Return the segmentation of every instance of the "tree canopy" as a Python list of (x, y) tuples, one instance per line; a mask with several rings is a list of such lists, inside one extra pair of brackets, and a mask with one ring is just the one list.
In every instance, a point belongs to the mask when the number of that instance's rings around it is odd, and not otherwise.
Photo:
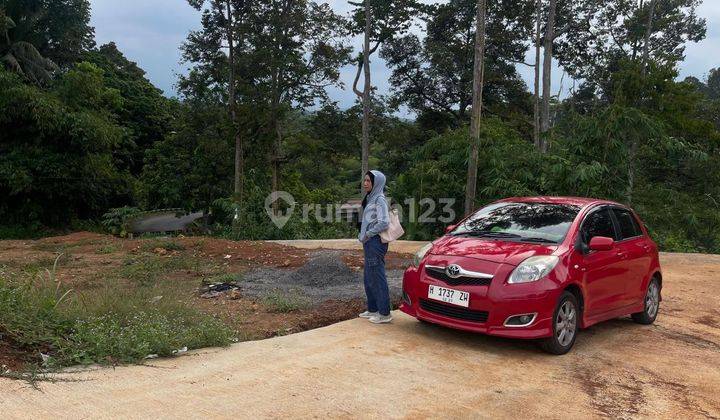
[[(116, 43), (95, 46), (89, 0), (0, 0), (0, 232), (88, 227), (113, 208), (124, 208), (111, 214), (166, 208), (204, 211), (210, 232), (232, 239), (354, 237), (353, 224), (301, 220), (302, 211), (297, 210), (282, 230), (269, 220), (264, 200), (272, 190), (289, 191), (301, 204), (337, 204), (358, 198), (358, 177), (364, 164), (388, 174), (388, 194), (405, 212), (436, 218), (426, 224), (405, 219), (407, 238), (428, 240), (443, 232), (448, 208), (459, 218), (466, 200), (474, 209), (499, 198), (520, 195), (578, 195), (611, 199), (634, 206), (664, 250), (720, 252), (720, 68), (679, 81), (678, 70), (688, 44), (705, 38), (706, 20), (698, 14), (700, 0), (575, 0), (486, 2), (484, 49), (477, 49), (478, 1), (462, 0), (429, 3), (412, 0), (352, 2), (349, 14), (339, 15), (327, 3), (304, 0), (189, 0), (185, 6), (199, 10), (199, 29), (190, 31), (179, 52), (190, 71), (178, 77), (176, 99), (154, 87), (140, 64), (130, 61)], [(354, 105), (344, 109), (333, 102), (327, 88), (340, 86), (343, 66), (359, 66), (358, 81), (368, 58), (377, 51), (388, 65), (390, 92), (386, 98), (369, 82)], [(565, 75), (564, 96), (545, 73), (543, 149), (535, 139), (540, 90), (531, 91), (520, 75), (519, 66), (538, 69), (554, 60)], [(470, 131), (474, 79), (482, 73), (482, 119)], [(468, 170), (473, 145), (477, 145), (477, 177), (465, 178)], [(367, 32), (368, 49), (349, 47)], [(470, 179), (477, 183), (475, 198), (465, 200)], [(475, 51), (482, 51), (482, 72), (475, 71)]]

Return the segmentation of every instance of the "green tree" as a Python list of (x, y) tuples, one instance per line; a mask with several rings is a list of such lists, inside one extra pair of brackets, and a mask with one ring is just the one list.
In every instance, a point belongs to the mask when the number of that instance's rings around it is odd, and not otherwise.
[(660, 66), (652, 62), (646, 67), (640, 59), (620, 62), (621, 67), (604, 86), (613, 93), (604, 96), (613, 102), (608, 106), (597, 106), (583, 115), (570, 111), (558, 119), (556, 153), (550, 157), (552, 171), (548, 174), (553, 192), (606, 197), (632, 204), (644, 217), (656, 238), (665, 249), (705, 250), (718, 249), (720, 218), (717, 211), (720, 192), (717, 166), (720, 135), (706, 106), (707, 102), (691, 82), (676, 82), (677, 71), (670, 66)]
[[(439, 204), (433, 208), (419, 202), (424, 198), (432, 198), (437, 203), (443, 203), (440, 199), (450, 198), (454, 200), (453, 209), (457, 220), (462, 217), (463, 209), (461, 205), (465, 196), (467, 152), (471, 143), (468, 127), (447, 131), (429, 140), (413, 151), (409, 169), (398, 176), (396, 183), (391, 188), (390, 193), (399, 203), (405, 203), (407, 199), (414, 198), (416, 209), (404, 208), (406, 218), (412, 213), (417, 217), (423, 213), (436, 219), (446, 215), (445, 206)], [(543, 175), (546, 161), (531, 144), (510, 126), (496, 117), (488, 117), (483, 120), (480, 134), (483, 147), (479, 149), (479, 158), (485, 164), (478, 166), (477, 181), (478, 190), (476, 201), (481, 205), (503, 197), (535, 195), (544, 193), (545, 183)], [(439, 221), (435, 223), (407, 223), (408, 238), (427, 240), (442, 234), (444, 226), (453, 223)]]
[(49, 82), (52, 76), (53, 71), (57, 69), (55, 63), (51, 60), (41, 55), (33, 44), (24, 40), (20, 37), (24, 32), (28, 30), (29, 23), (24, 19), (19, 22), (23, 22), (20, 27), (17, 26), (14, 19), (2, 8), (0, 8), (0, 61), (7, 68), (35, 84), (45, 84)]
[(585, 80), (591, 85), (604, 91), (604, 83), (610, 79), (611, 74), (618, 70), (623, 60), (643, 61), (644, 51), (647, 51), (647, 60), (655, 62), (663, 66), (673, 66), (684, 58), (685, 45), (689, 42), (698, 42), (706, 37), (706, 21), (697, 15), (696, 10), (702, 0), (620, 0), (611, 2), (596, 1), (591, 17), (592, 25), (581, 30), (565, 32), (557, 41), (557, 57), (565, 70), (574, 77)]
[[(371, 57), (382, 44), (406, 32), (411, 24), (411, 20), (418, 11), (422, 10), (420, 3), (415, 0), (365, 0), (361, 2), (348, 2), (356, 8), (353, 10), (350, 29), (352, 34), (363, 34), (363, 48), (356, 60), (358, 68), (353, 84), (353, 92), (357, 95), (363, 107), (360, 180), (369, 168), (370, 144), (370, 122), (372, 105), (372, 86), (370, 68)], [(364, 74), (364, 82), (362, 91), (358, 89), (358, 82), (361, 74)]]
[(113, 42), (84, 53), (85, 60), (94, 64), (103, 70), (104, 85), (119, 92), (122, 102), (116, 113), (118, 123), (126, 128), (128, 135), (122, 151), (116, 152), (116, 158), (123, 162), (123, 166), (129, 168), (131, 173), (135, 176), (139, 175), (142, 169), (144, 155), (146, 150), (156, 142), (162, 140), (170, 130), (172, 120), (178, 106), (176, 102), (163, 96), (162, 91), (154, 86), (145, 76), (145, 72), (133, 62), (128, 60), (117, 47)]
[[(476, 0), (453, 0), (428, 9), (426, 35), (423, 39), (413, 33), (393, 39), (385, 43), (380, 53), (393, 71), (390, 80), (393, 94), (391, 98), (393, 105), (404, 104), (419, 114), (441, 113), (449, 115), (454, 126), (466, 123), (469, 119), (468, 111), (472, 101), (473, 69), (475, 40)], [(488, 2), (487, 12), (485, 70), (483, 96), (483, 108), (487, 114), (522, 120), (528, 112), (529, 102), (526, 86), (515, 69), (515, 64), (523, 60), (532, 29), (532, 2)]]
[[(67, 68), (80, 61), (84, 52), (94, 47), (94, 28), (89, 26), (90, 16), (90, 0), (0, 0), (0, 10), (4, 10), (4, 14), (14, 22), (7, 34), (12, 43), (28, 43), (32, 45), (40, 56), (50, 60), (62, 68)], [(19, 61), (32, 62), (39, 62), (34, 54), (21, 44), (15, 48)]]
[(226, 181), (232, 178), (233, 168), (233, 128), (223, 104), (215, 104), (190, 102), (182, 105), (177, 119), (173, 124), (171, 133), (164, 139), (153, 144), (146, 152), (145, 165), (141, 177), (141, 200), (145, 208), (183, 208), (189, 211), (208, 210), (217, 198), (228, 197), (232, 194), (232, 184)]
[(349, 50), (341, 36), (342, 18), (334, 13), (329, 5), (302, 0), (276, 0), (263, 3), (258, 9), (256, 24), (249, 40), (253, 46), (253, 59), (254, 67), (261, 70), (254, 78), (254, 84), (259, 94), (258, 101), (267, 111), (267, 133), (272, 142), (270, 161), (272, 192), (280, 189), (280, 164), (286, 160), (283, 151), (283, 114), (295, 105), (310, 106), (318, 101), (327, 101), (326, 87), (339, 84), (339, 68), (347, 62)]
[(247, 40), (250, 34), (257, 2), (250, 0), (188, 0), (189, 4), (198, 10), (202, 10), (202, 29), (190, 32), (186, 42), (182, 46), (183, 60), (195, 65), (188, 77), (181, 77), (178, 84), (181, 91), (187, 96), (207, 98), (212, 96), (215, 101), (224, 103), (233, 126), (234, 150), (234, 198), (237, 203), (241, 203), (244, 196), (246, 135), (250, 122), (242, 116), (253, 108), (250, 104), (253, 93), (252, 74), (255, 69), (248, 58), (251, 48)]
[(117, 207), (132, 202), (133, 180), (129, 174), (118, 169), (113, 161), (113, 150), (123, 142), (124, 130), (114, 122), (114, 113), (121, 102), (118, 92), (103, 85), (102, 70), (89, 63), (80, 63), (61, 77), (51, 91), (43, 91), (36, 87), (24, 84), (18, 76), (0, 69), (0, 142), (0, 194), (3, 198), (0, 204), (0, 215), (5, 223), (29, 224), (35, 222), (53, 226), (65, 226), (73, 220), (97, 217), (110, 207)]

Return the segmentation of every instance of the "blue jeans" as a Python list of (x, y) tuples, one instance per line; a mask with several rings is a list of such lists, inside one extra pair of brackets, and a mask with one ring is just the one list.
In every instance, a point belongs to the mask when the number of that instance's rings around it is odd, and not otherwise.
[(390, 302), (388, 285), (385, 270), (385, 263), (384, 259), (388, 249), (388, 244), (381, 241), (379, 235), (375, 235), (363, 244), (364, 252), (364, 285), (367, 298), (367, 306), (369, 312), (378, 312), (382, 315), (390, 315)]

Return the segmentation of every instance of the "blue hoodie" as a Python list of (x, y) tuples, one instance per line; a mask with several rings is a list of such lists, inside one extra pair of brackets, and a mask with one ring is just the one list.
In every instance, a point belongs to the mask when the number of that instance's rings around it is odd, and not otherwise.
[(373, 188), (367, 196), (367, 204), (361, 215), (362, 219), (360, 233), (358, 237), (359, 241), (364, 243), (372, 237), (387, 229), (389, 225), (389, 207), (383, 192), (386, 180), (384, 174), (376, 170), (371, 170), (374, 177)]

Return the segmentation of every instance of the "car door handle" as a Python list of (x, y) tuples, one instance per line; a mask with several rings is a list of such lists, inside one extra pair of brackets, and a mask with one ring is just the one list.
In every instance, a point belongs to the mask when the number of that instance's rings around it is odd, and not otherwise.
[(624, 258), (628, 255), (624, 252), (617, 251), (616, 255), (621, 258)]

